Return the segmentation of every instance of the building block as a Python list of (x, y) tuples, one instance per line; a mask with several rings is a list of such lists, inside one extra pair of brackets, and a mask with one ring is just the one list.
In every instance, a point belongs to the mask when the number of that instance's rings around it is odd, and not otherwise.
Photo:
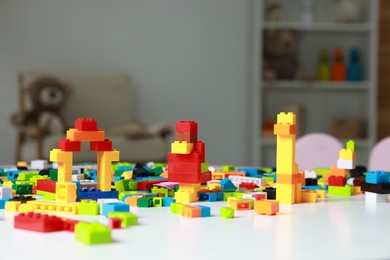
[[(176, 129), (176, 134), (191, 133), (193, 134), (193, 141), (191, 142), (197, 142), (198, 130), (197, 122), (196, 122), (192, 120), (181, 120), (176, 123), (175, 131)], [(179, 137), (177, 136), (176, 136), (177, 138)], [(182, 136), (181, 138), (183, 138)]]
[(81, 141), (72, 141), (68, 139), (63, 138), (58, 141), (58, 147), (61, 151), (68, 152), (77, 152), (81, 151)]
[(326, 198), (326, 191), (324, 190), (315, 190), (318, 196), (318, 198)]
[(339, 153), (339, 157), (340, 159), (349, 160), (356, 160), (356, 155), (354, 151), (352, 150), (347, 149), (343, 149), (342, 150), (341, 149)]
[(63, 230), (63, 221), (59, 218), (55, 216), (50, 216), (46, 214), (34, 213), (31, 212), (26, 214), (22, 213), (14, 217), (14, 228), (38, 232), (54, 232)]
[(141, 181), (137, 182), (137, 190), (148, 190), (148, 191), (152, 189), (153, 187), (153, 185), (164, 182), (166, 182), (166, 179), (160, 179), (158, 180), (151, 180)]
[(252, 209), (251, 205), (251, 201), (249, 200), (232, 200), (229, 206), (235, 210), (236, 211), (246, 210), (250, 210)]
[(254, 202), (254, 211), (259, 214), (268, 215), (276, 215), (279, 211), (279, 202), (274, 200), (260, 200)]
[(342, 187), (336, 186), (329, 186), (328, 189), (328, 195), (339, 196), (351, 196), (352, 194), (352, 186), (347, 185)]
[(156, 207), (162, 207), (162, 198), (160, 197), (154, 197), (152, 198), (153, 206)]
[(180, 203), (174, 202), (173, 201), (170, 205), (170, 210), (171, 212), (176, 214), (180, 214), (181, 210), (181, 208), (187, 205), (187, 204)]
[(233, 209), (229, 207), (221, 207), (220, 210), (220, 216), (223, 218), (234, 218), (234, 209)]
[(5, 209), (5, 203), (9, 200), (4, 199), (0, 199), (0, 210)]
[(346, 178), (341, 176), (335, 176), (331, 175), (330, 177), (329, 175), (328, 182), (329, 186), (345, 186), (346, 182)]
[(361, 185), (361, 190), (367, 192), (375, 193), (380, 194), (390, 194), (390, 184), (389, 182), (377, 184), (368, 183), (366, 182), (362, 182)]
[(201, 205), (197, 205), (194, 207), (199, 207), (201, 209), (200, 216), (203, 217), (210, 217), (211, 215), (211, 208), (207, 206)]
[(386, 172), (376, 171), (369, 171), (366, 173), (366, 177), (365, 181), (368, 183), (375, 184), (385, 183), (389, 182), (389, 177), (387, 173)]
[(122, 220), (120, 218), (116, 218), (112, 217), (114, 218), (108, 218), (108, 226), (112, 229), (121, 229), (122, 227)]
[(171, 204), (172, 203), (176, 202), (174, 201), (176, 200), (172, 197), (163, 197), (162, 200), (162, 207), (169, 207)]
[(16, 191), (16, 194), (32, 194), (32, 190), (33, 188), (31, 184), (16, 184), (11, 187)]
[(103, 203), (101, 206), (102, 212), (101, 214), (107, 217), (108, 217), (109, 213), (114, 212), (129, 212), (130, 208), (130, 205), (120, 202), (114, 202), (112, 203)]
[(346, 144), (346, 149), (354, 152), (355, 151), (355, 147), (356, 147), (355, 141), (351, 140), (349, 140)]
[(77, 199), (77, 193), (76, 195), (77, 185), (74, 183), (70, 182), (60, 183), (60, 182), (56, 184), (56, 200), (60, 202), (75, 202)]
[(111, 232), (110, 228), (104, 225), (97, 222), (93, 222), (89, 224), (90, 223), (79, 222), (79, 223), (75, 225), (74, 233), (75, 233), (76, 240), (88, 245), (107, 243), (111, 243)]
[(10, 212), (18, 212), (18, 209), (21, 203), (20, 201), (7, 201), (5, 204), (5, 211)]
[(182, 207), (181, 207), (180, 211), (180, 215), (185, 217), (192, 218), (196, 218), (201, 217), (201, 208), (193, 206), (187, 205)]
[(75, 128), (80, 131), (96, 131), (98, 130), (97, 125), (97, 121), (92, 118), (80, 118), (75, 120)]
[(142, 197), (138, 199), (138, 207), (153, 207), (153, 197), (145, 196), (147, 197)]
[(296, 132), (296, 127), (295, 125), (285, 124), (275, 124), (274, 127), (274, 133), (278, 135), (288, 135), (295, 134)]
[(332, 167), (331, 167), (330, 171), (329, 176), (340, 176), (346, 178), (348, 177), (348, 170), (346, 169), (336, 168), (338, 167), (334, 166)]
[(347, 169), (351, 170), (354, 169), (355, 165), (354, 167), (354, 161), (352, 160), (348, 160), (341, 158), (337, 160), (337, 168), (342, 169)]
[(98, 178), (98, 189), (102, 191), (110, 191), (111, 189), (111, 179), (113, 174), (112, 167), (112, 162), (115, 161), (119, 161), (119, 151), (115, 150), (111, 151), (98, 152), (98, 156), (97, 165), (98, 170), (97, 174)]
[(369, 192), (365, 192), (365, 202), (368, 203), (388, 203), (389, 201), (389, 199), (388, 194), (380, 194)]
[(174, 141), (171, 145), (171, 153), (176, 154), (189, 154), (193, 151), (194, 147), (194, 144), (192, 143), (184, 142)]
[(217, 201), (217, 194), (212, 192), (198, 192), (198, 200), (201, 201), (208, 201), (210, 202)]
[(129, 204), (131, 206), (137, 206), (138, 208), (138, 199), (143, 196), (126, 196), (123, 201), (125, 202), (123, 203)]
[(95, 131), (82, 131), (72, 128), (66, 131), (66, 138), (72, 141), (90, 141), (88, 142), (97, 141), (104, 141), (104, 131), (99, 130)]
[(81, 201), (78, 205), (78, 214), (81, 215), (99, 215), (100, 213), (100, 204), (97, 202), (93, 200), (81, 200)]
[(65, 203), (42, 201), (27, 201), (27, 204), (32, 204), (34, 207), (34, 212), (47, 213), (70, 214), (77, 214), (78, 212), (78, 205), (74, 203)]
[(138, 217), (134, 214), (130, 212), (112, 212), (108, 214), (108, 218), (117, 218), (121, 219), (122, 224), (122, 228), (124, 228), (130, 226), (137, 225), (138, 223)]
[(34, 176), (40, 175), (38, 171), (20, 171), (18, 176), (17, 179), (18, 180), (22, 181), (23, 180), (28, 181)]
[(301, 193), (301, 200), (302, 202), (311, 203), (316, 203), (318, 200), (318, 195), (316, 191), (314, 190), (302, 190)]
[(12, 196), (12, 188), (7, 186), (0, 186), (0, 199), (7, 199), (12, 198), (13, 194)]
[(93, 151), (111, 151), (113, 150), (112, 146), (112, 142), (108, 139), (103, 140), (105, 141), (94, 141), (90, 142), (90, 150)]
[(32, 169), (39, 170), (43, 169), (47, 169), (49, 165), (48, 166), (48, 161), (46, 160), (32, 160), (30, 163), (30, 168)]
[(230, 178), (225, 178), (223, 179), (222, 179), (220, 183), (223, 191), (233, 191), (237, 190), (237, 187), (235, 186)]
[(79, 221), (78, 220), (68, 219), (62, 219), (63, 223), (63, 230), (65, 231), (74, 232), (75, 226), (75, 225), (79, 223)]

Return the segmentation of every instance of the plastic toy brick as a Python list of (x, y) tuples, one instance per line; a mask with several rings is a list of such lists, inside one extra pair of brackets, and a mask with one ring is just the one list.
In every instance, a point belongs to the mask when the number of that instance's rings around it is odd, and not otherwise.
[(205, 182), (209, 181), (211, 178), (211, 174), (210, 172), (202, 173), (195, 175), (192, 173), (171, 173), (170, 171), (169, 176), (169, 181), (173, 181), (181, 183), (191, 183), (193, 184)]
[(229, 207), (221, 207), (220, 210), (220, 216), (223, 218), (234, 218), (234, 209)]
[(209, 189), (213, 191), (222, 191), (222, 187), (220, 183), (219, 182), (217, 183), (213, 182), (209, 182), (208, 185), (208, 189)]
[(222, 179), (220, 183), (223, 191), (227, 191), (227, 192), (231, 191), (235, 191), (237, 188), (229, 178), (226, 178)]
[(76, 184), (71, 182), (67, 182), (65, 183), (57, 183), (56, 186), (56, 200), (62, 202), (75, 202), (77, 198), (76, 192), (77, 188)]
[(370, 171), (366, 173), (366, 178), (365, 180), (367, 183), (376, 184), (384, 183), (389, 182), (389, 177), (387, 173), (386, 172), (376, 171)]
[(62, 151), (59, 149), (54, 149), (50, 151), (50, 161), (55, 162), (72, 162), (73, 158), (73, 154), (72, 152)]
[(277, 174), (277, 184), (300, 184), (302, 180), (302, 175), (298, 173), (294, 174)]
[(129, 171), (124, 171), (121, 176), (125, 179), (133, 179), (133, 171), (131, 170), (127, 170)]
[(346, 144), (346, 149), (353, 151), (355, 151), (355, 150), (356, 144), (355, 146), (355, 141), (351, 140), (349, 140)]
[(28, 181), (34, 176), (40, 175), (38, 171), (31, 171), (33, 172), (27, 171), (20, 171), (18, 176), (17, 179), (18, 180), (23, 180)]
[(17, 179), (19, 175), (19, 171), (9, 171), (8, 170), (7, 175), (8, 180), (17, 180)]
[(342, 158), (341, 158), (337, 160), (337, 168), (343, 169), (347, 169), (351, 170), (354, 169), (354, 161), (352, 160), (346, 160)]
[(115, 150), (111, 151), (98, 152), (97, 169), (98, 167), (98, 186), (99, 190), (104, 191), (109, 191), (111, 190), (111, 186), (112, 166), (112, 162), (115, 161), (119, 161), (119, 151)]
[(155, 176), (157, 176), (161, 175), (164, 171), (163, 167), (159, 166), (160, 167), (156, 167), (152, 169), (152, 173), (153, 172)]
[(78, 208), (77, 204), (73, 203), (66, 203), (37, 201), (29, 201), (26, 203), (34, 205), (34, 212), (48, 213), (69, 214), (77, 214), (78, 212)]
[(202, 168), (201, 163), (181, 163), (175, 162), (177, 163), (170, 162), (168, 166), (168, 170), (169, 174), (178, 172), (183, 173), (199, 173), (204, 172), (206, 171), (202, 171)]
[(296, 133), (296, 127), (295, 125), (283, 124), (275, 124), (274, 127), (274, 134), (279, 135), (291, 135)]
[(217, 197), (216, 193), (208, 192), (198, 192), (198, 200), (201, 201), (208, 201), (210, 202), (217, 201)]
[(226, 201), (227, 201), (229, 197), (234, 197), (234, 196), (233, 192), (223, 192), (223, 200)]
[(122, 228), (124, 228), (130, 226), (137, 225), (138, 223), (138, 217), (132, 213), (130, 212), (111, 212), (113, 213), (109, 213), (108, 218), (120, 218), (122, 223)]
[(316, 203), (318, 198), (318, 195), (316, 191), (312, 190), (302, 190), (301, 193), (301, 200), (302, 202), (311, 203)]
[(246, 210), (251, 210), (251, 201), (247, 200), (232, 200), (229, 206), (235, 210), (237, 211)]
[(142, 181), (138, 182), (137, 185), (137, 190), (150, 190), (152, 189), (154, 184), (156, 184), (161, 183), (166, 181), (166, 179), (162, 179), (158, 180), (144, 181)]
[(352, 187), (348, 185), (347, 185), (343, 187), (335, 186), (329, 186), (328, 189), (328, 195), (339, 196), (351, 196), (352, 194)]
[(50, 216), (45, 214), (33, 213), (31, 212), (26, 214), (22, 213), (14, 217), (14, 228), (38, 232), (54, 232), (63, 230), (63, 221), (59, 218), (55, 216)]
[(240, 185), (239, 183), (239, 188), (249, 190), (255, 190), (253, 189), (260, 187), (253, 183), (241, 183)]
[[(197, 137), (197, 128), (198, 130), (197, 122), (192, 120), (181, 120), (177, 122), (176, 125), (175, 129), (177, 133), (194, 133), (195, 137)], [(196, 139), (195, 140), (196, 142)]]
[(119, 192), (126, 191), (130, 190), (128, 188), (128, 182), (129, 184), (130, 180), (121, 179), (123, 180), (119, 180), (114, 183), (115, 187), (115, 189)]
[(274, 200), (260, 200), (254, 202), (254, 211), (259, 214), (268, 215), (276, 215), (279, 211), (279, 202)]
[(345, 186), (346, 182), (346, 178), (341, 176), (329, 176), (328, 182), (329, 186)]
[(58, 170), (56, 169), (51, 169), (53, 170), (49, 170), (49, 176), (51, 180), (56, 181), (58, 180)]
[(5, 209), (5, 203), (9, 200), (4, 199), (0, 199), (0, 210)]
[(323, 188), (323, 187), (319, 185), (314, 185), (316, 186), (301, 186), (302, 189), (309, 190), (322, 190)]
[(105, 141), (94, 141), (90, 142), (90, 150), (93, 151), (111, 151), (113, 150), (112, 146), (112, 142), (108, 139), (103, 140)]
[(314, 186), (318, 185), (318, 179), (316, 178), (305, 178), (305, 185), (308, 186)]
[(104, 225), (97, 222), (87, 223), (81, 222), (77, 224), (76, 223), (74, 231), (76, 239), (77, 240), (85, 244), (90, 245), (97, 244), (108, 243), (112, 242), (111, 237), (111, 229), (108, 227)]
[(32, 185), (30, 184), (17, 184), (12, 186), (14, 187), (13, 188), (16, 192), (16, 194), (32, 194)]
[(97, 141), (104, 141), (104, 131), (99, 130), (95, 131), (81, 131), (76, 129), (70, 128), (72, 129), (67, 130), (66, 134), (66, 138), (72, 141), (90, 141), (88, 142)]
[(390, 194), (390, 184), (389, 182), (377, 184), (368, 183), (366, 182), (362, 182), (361, 185), (361, 190), (366, 192), (370, 192), (380, 194)]
[(118, 192), (115, 190), (114, 190), (103, 192), (99, 190), (81, 190), (79, 194), (79, 198), (77, 199), (81, 200), (88, 199), (97, 200), (100, 198), (118, 198)]
[(122, 227), (122, 222), (121, 218), (116, 218), (112, 217), (114, 218), (108, 218), (108, 226), (112, 229), (121, 229)]
[(184, 142), (174, 141), (171, 145), (171, 153), (176, 154), (190, 154), (194, 149), (194, 144), (192, 143)]
[(30, 179), (30, 181), (33, 185), (34, 186), (36, 187), (37, 185), (37, 181), (40, 180), (49, 180), (49, 177), (47, 176), (35, 175), (37, 176), (32, 176)]
[(176, 214), (180, 214), (182, 206), (183, 207), (187, 205), (185, 204), (176, 202), (172, 202), (170, 205), (170, 210), (171, 212)]
[(326, 191), (324, 190), (315, 190), (318, 196), (318, 198), (326, 198)]
[(339, 154), (339, 158), (341, 158), (345, 160), (356, 160), (356, 155), (354, 151), (347, 149), (344, 149), (340, 150)]
[(155, 198), (152, 198), (154, 208), (155, 207), (162, 207), (162, 198), (160, 197), (154, 197)]
[(176, 202), (174, 201), (176, 200), (172, 197), (163, 197), (162, 200), (162, 206), (165, 207), (169, 207), (171, 204), (172, 203)]
[(75, 120), (75, 127), (77, 130), (84, 131), (96, 131), (98, 130), (97, 125), (97, 121), (91, 118), (80, 118)]
[(365, 202), (368, 203), (388, 203), (389, 201), (389, 199), (388, 194), (380, 194), (369, 192), (365, 192)]
[(130, 205), (131, 206), (137, 206), (138, 208), (138, 199), (143, 196), (127, 196), (123, 198), (123, 202)]
[(153, 197), (142, 197), (138, 199), (138, 207), (153, 207)]
[(352, 195), (358, 195), (363, 193), (360, 186), (353, 186), (352, 189)]
[(337, 176), (345, 177), (345, 179), (348, 175), (348, 170), (346, 169), (338, 169), (336, 166), (332, 166), (334, 167), (331, 167), (330, 171), (330, 175)]
[(201, 205), (197, 205), (194, 207), (199, 207), (201, 209), (200, 216), (203, 217), (210, 217), (211, 215), (211, 208), (208, 206)]
[(81, 215), (99, 215), (100, 213), (100, 204), (97, 202), (93, 200), (81, 200), (81, 201), (78, 205), (78, 214)]
[(109, 213), (114, 212), (129, 212), (130, 208), (130, 205), (120, 202), (114, 202), (112, 203), (104, 203), (101, 205), (102, 209), (102, 213), (101, 214), (107, 217)]
[(210, 175), (212, 176), (212, 180), (221, 180), (225, 178), (225, 173), (223, 172), (214, 172)]
[(199, 207), (191, 206), (187, 205), (182, 207), (181, 207), (180, 211), (180, 215), (185, 217), (192, 218), (196, 218), (201, 217), (201, 208)]
[(79, 141), (72, 141), (68, 139), (62, 138), (64, 139), (59, 140), (58, 144), (58, 148), (62, 151), (69, 152), (77, 152), (81, 151), (81, 142)]
[(365, 178), (361, 177), (357, 177), (353, 179), (353, 185), (356, 186), (361, 186), (362, 183), (365, 182)]
[(62, 219), (63, 223), (63, 230), (65, 231), (74, 232), (75, 226), (75, 225), (79, 223), (79, 221), (78, 220), (68, 219)]
[(168, 189), (164, 187), (153, 187), (151, 190), (151, 192), (156, 194), (160, 194), (164, 197), (168, 197), (168, 193), (169, 193)]
[(12, 188), (7, 186), (0, 186), (0, 199), (7, 199), (12, 198), (13, 194), (12, 196)]
[(252, 199), (250, 198), (257, 200), (262, 200), (267, 199), (267, 193), (265, 192), (256, 192), (254, 193), (244, 194), (243, 198), (246, 199)]
[(47, 200), (56, 200), (56, 193), (47, 192), (43, 191), (37, 190), (36, 194), (38, 195), (42, 195), (44, 197), (42, 198), (40, 199)]
[(5, 210), (8, 212), (18, 212), (18, 207), (20, 206), (21, 202), (19, 201), (7, 201), (5, 204)]

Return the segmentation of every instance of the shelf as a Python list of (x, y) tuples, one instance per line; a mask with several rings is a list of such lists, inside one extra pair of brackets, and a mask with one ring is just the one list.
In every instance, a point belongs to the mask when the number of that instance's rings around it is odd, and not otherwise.
[(329, 31), (333, 32), (337, 31), (348, 32), (357, 32), (361, 31), (363, 32), (367, 31), (367, 32), (371, 30), (372, 25), (369, 23), (331, 23), (333, 22), (325, 23), (319, 23), (305, 24), (297, 22), (265, 22), (259, 26), (263, 29), (284, 29), (282, 30), (289, 29), (293, 30), (312, 31)]
[(264, 81), (260, 84), (263, 84), (263, 88), (267, 90), (286, 90), (290, 89), (295, 90), (349, 90), (353, 91), (360, 90), (369, 90), (371, 82), (367, 81), (353, 82), (325, 82), (319, 81), (309, 82), (297, 81), (284, 80), (280, 81)]
[[(265, 138), (258, 138), (258, 144), (262, 146), (276, 146), (276, 138), (267, 137)], [(351, 139), (355, 141), (357, 147), (368, 148), (371, 146), (371, 143), (369, 139)], [(340, 139), (340, 143), (341, 141), (344, 145), (349, 139)]]

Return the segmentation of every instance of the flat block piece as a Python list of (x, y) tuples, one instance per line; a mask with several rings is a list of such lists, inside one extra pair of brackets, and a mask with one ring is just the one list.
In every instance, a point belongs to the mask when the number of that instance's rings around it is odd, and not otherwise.
[(78, 214), (81, 215), (99, 215), (100, 213), (100, 204), (97, 202), (93, 200), (81, 200), (81, 201), (78, 205)]
[(388, 203), (389, 201), (389, 199), (388, 194), (380, 194), (369, 192), (365, 192), (365, 202), (368, 203)]
[(201, 217), (201, 209), (199, 207), (191, 206), (188, 205), (186, 206), (181, 207), (180, 211), (180, 215), (185, 217), (192, 218), (196, 218)]
[(341, 176), (329, 176), (328, 181), (329, 186), (345, 186), (346, 182), (346, 178)]
[(389, 177), (387, 173), (386, 172), (378, 171), (370, 171), (366, 173), (366, 181), (367, 183), (376, 184), (385, 183), (389, 182)]
[(249, 200), (233, 200), (232, 202), (231, 200), (230, 207), (233, 208), (233, 209), (238, 211), (245, 210), (251, 210), (251, 201)]
[(61, 151), (72, 152), (77, 152), (81, 151), (81, 142), (79, 141), (72, 141), (68, 139), (62, 138), (58, 143), (58, 147)]
[(361, 185), (361, 190), (364, 191), (380, 194), (390, 194), (390, 182), (382, 183), (378, 184), (374, 184), (365, 182), (362, 182)]
[(97, 125), (97, 121), (92, 118), (80, 118), (75, 120), (75, 127), (77, 130), (84, 131), (96, 131), (98, 130)]
[(13, 194), (12, 193), (12, 187), (4, 186), (0, 186), (0, 199), (7, 199), (12, 198)]
[(104, 131), (99, 130), (95, 131), (81, 131), (76, 129), (70, 128), (66, 133), (66, 138), (72, 141), (104, 141)]
[(352, 194), (352, 187), (348, 185), (347, 185), (343, 187), (335, 186), (328, 186), (328, 195), (337, 196), (351, 196)]
[(302, 190), (301, 193), (301, 202), (312, 203), (316, 203), (318, 200), (318, 195), (316, 191), (314, 190)]
[(234, 218), (234, 209), (229, 207), (221, 207), (220, 210), (220, 216), (223, 218)]
[(274, 134), (277, 135), (294, 135), (296, 132), (296, 127), (295, 125), (285, 124), (275, 124), (274, 127)]
[(122, 224), (122, 228), (124, 228), (130, 226), (137, 225), (138, 223), (138, 217), (134, 214), (130, 212), (112, 212), (108, 214), (108, 218), (117, 218), (121, 219)]
[(153, 185), (164, 182), (166, 182), (166, 179), (160, 179), (158, 180), (142, 181), (137, 182), (137, 189), (140, 190), (144, 190), (142, 191), (148, 190), (148, 191), (152, 189), (153, 187)]
[(63, 183), (57, 183), (56, 186), (56, 200), (62, 202), (75, 202), (77, 199), (77, 185), (74, 183), (70, 182), (67, 182)]
[(184, 142), (174, 141), (171, 145), (171, 153), (176, 154), (189, 154), (193, 151), (194, 147), (194, 144), (192, 143)]
[(34, 207), (34, 212), (48, 213), (69, 214), (77, 214), (78, 210), (78, 208), (77, 204), (73, 203), (64, 203), (44, 201), (27, 201), (28, 204), (32, 204)]
[(162, 207), (170, 207), (171, 203), (174, 203), (175, 201), (176, 200), (172, 197), (163, 197), (162, 200)]
[(79, 194), (77, 195), (79, 196), (78, 198), (79, 200), (88, 199), (96, 200), (104, 198), (118, 198), (118, 191), (114, 190), (108, 191), (92, 190), (81, 190)]
[(270, 215), (276, 215), (279, 211), (279, 202), (274, 200), (260, 200), (254, 202), (254, 211), (259, 214)]
[(20, 171), (18, 176), (17, 179), (18, 180), (23, 181), (21, 180), (28, 181), (32, 178), (32, 177), (40, 175), (38, 171)]
[(201, 201), (208, 201), (210, 202), (217, 201), (217, 195), (216, 193), (208, 192), (198, 192), (198, 200)]
[(55, 216), (50, 216), (46, 214), (34, 213), (31, 212), (26, 214), (22, 213), (14, 217), (14, 228), (18, 229), (22, 229), (31, 231), (42, 232), (54, 232), (63, 230), (63, 221), (59, 218)]
[(111, 243), (111, 229), (108, 227), (100, 223), (96, 222), (88, 223), (81, 222), (77, 224), (76, 223), (74, 232), (75, 234), (76, 240), (88, 245), (107, 243)]
[(108, 139), (103, 140), (105, 141), (94, 141), (90, 142), (90, 150), (93, 151), (111, 151), (113, 150), (112, 145), (112, 141)]
[(103, 203), (101, 207), (102, 207), (102, 215), (108, 217), (109, 213), (114, 212), (129, 212), (130, 208), (130, 205), (120, 202), (115, 202), (111, 203)]

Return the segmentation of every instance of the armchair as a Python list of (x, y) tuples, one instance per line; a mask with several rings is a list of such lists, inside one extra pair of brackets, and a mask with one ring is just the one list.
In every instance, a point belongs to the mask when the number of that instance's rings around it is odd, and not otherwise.
[[(73, 126), (74, 121), (78, 118), (93, 118), (97, 120), (99, 128), (106, 132), (106, 137), (113, 142), (113, 147), (120, 151), (120, 160), (131, 162), (144, 162), (148, 161), (165, 162), (167, 153), (167, 143), (165, 139), (167, 131), (160, 135), (156, 134), (133, 139), (119, 133), (115, 130), (134, 120), (133, 91), (127, 73), (79, 71), (27, 71), (19, 74), (19, 108), (21, 112), (26, 111), (31, 103), (31, 98), (28, 90), (31, 85), (38, 80), (44, 78), (56, 79), (69, 88), (67, 99), (60, 111), (67, 129)], [(46, 134), (39, 129), (21, 127), (17, 127), (16, 161), (29, 161), (35, 159), (48, 159), (50, 150), (57, 147), (58, 140), (65, 137), (65, 132)], [(82, 151), (74, 155), (74, 162), (96, 161), (96, 155), (90, 151), (86, 144), (82, 144)]]

